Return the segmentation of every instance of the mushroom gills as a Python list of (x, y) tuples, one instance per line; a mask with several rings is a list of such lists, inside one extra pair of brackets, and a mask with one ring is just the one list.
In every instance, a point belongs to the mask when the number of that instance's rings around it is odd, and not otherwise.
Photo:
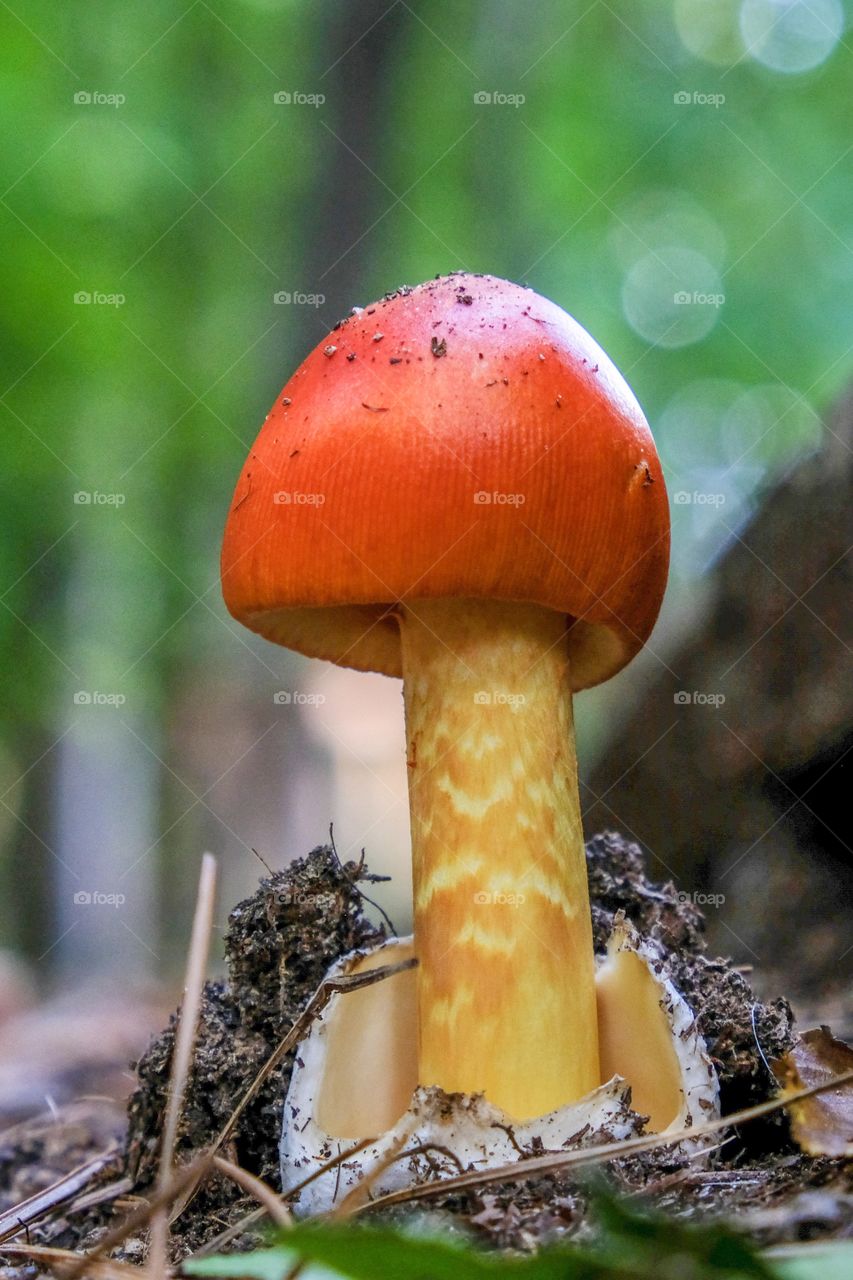
[[(544, 1116), (519, 1122), (480, 1095), (451, 1094), (417, 1081), (416, 970), (408, 970), (353, 992), (335, 995), (300, 1047), (285, 1105), (281, 1148), (282, 1184), (287, 1193), (329, 1160), (365, 1138), (377, 1139), (336, 1170), (313, 1181), (295, 1202), (300, 1213), (312, 1214), (328, 1209), (367, 1175), (375, 1195), (436, 1176), (435, 1156), (405, 1156), (412, 1148), (442, 1147), (446, 1177), (462, 1168), (504, 1164), (538, 1150), (560, 1149), (586, 1141), (618, 1139), (643, 1131), (681, 1131), (719, 1114), (718, 1083), (692, 1012), (674, 986), (661, 953), (618, 915), (605, 956), (599, 963), (596, 980), (602, 1083), (582, 1098)], [(413, 955), (413, 940), (402, 937), (342, 958), (329, 973), (329, 978), (396, 964)]]

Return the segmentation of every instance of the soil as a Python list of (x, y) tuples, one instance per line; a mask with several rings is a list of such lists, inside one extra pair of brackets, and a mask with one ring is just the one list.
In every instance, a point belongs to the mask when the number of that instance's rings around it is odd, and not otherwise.
[[(198, 1038), (177, 1141), (177, 1160), (188, 1161), (213, 1140), (337, 958), (354, 949), (368, 947), (386, 937), (386, 927), (371, 923), (364, 909), (371, 878), (365, 865), (341, 864), (332, 848), (322, 847), (261, 882), (255, 894), (232, 910), (226, 941), (227, 978), (205, 986)], [(639, 848), (610, 832), (590, 840), (587, 851), (595, 947), (602, 952), (616, 912), (623, 910), (642, 935), (653, 937), (669, 957), (675, 982), (693, 1009), (718, 1073), (724, 1115), (773, 1096), (777, 1090), (768, 1064), (794, 1042), (793, 1017), (785, 999), (758, 1003), (743, 972), (706, 954), (701, 912), (670, 884), (654, 884), (646, 878)], [(805, 1157), (793, 1144), (782, 1112), (734, 1131), (701, 1170), (673, 1152), (651, 1152), (610, 1162), (607, 1175), (623, 1192), (681, 1217), (730, 1217), (762, 1244), (853, 1235), (853, 1162)], [(87, 1184), (84, 1193), (28, 1225), (28, 1242), (88, 1250), (149, 1194), (156, 1174), (175, 1028), (175, 1017), (136, 1065), (138, 1083), (123, 1119), (107, 1103), (76, 1104), (57, 1117), (21, 1125), (0, 1136), (0, 1214), (112, 1146), (115, 1153)], [(386, 1219), (440, 1220), (443, 1230), (471, 1235), (492, 1248), (529, 1250), (547, 1241), (585, 1234), (585, 1190), (577, 1175), (551, 1175), (385, 1211)], [(278, 1188), (278, 1146), (283, 1100), (297, 1049), (282, 1060), (241, 1116), (222, 1154)], [(256, 1209), (256, 1204), (218, 1174), (210, 1177), (171, 1227), (176, 1260), (201, 1248)], [(145, 1232), (126, 1239), (112, 1256), (136, 1264), (143, 1258)], [(262, 1239), (259, 1226), (241, 1231), (226, 1247), (245, 1250)], [(32, 1274), (23, 1266), (9, 1269), (11, 1275)]]

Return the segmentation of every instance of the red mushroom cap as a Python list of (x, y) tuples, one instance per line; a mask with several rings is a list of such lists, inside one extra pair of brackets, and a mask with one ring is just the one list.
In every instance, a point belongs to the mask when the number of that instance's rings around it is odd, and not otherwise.
[(391, 606), (424, 598), (484, 598), (537, 603), (568, 615), (574, 688), (588, 687), (616, 673), (642, 648), (657, 618), (669, 567), (669, 510), (661, 468), (647, 421), (622, 376), (590, 336), (560, 308), (530, 290), (494, 277), (457, 273), (393, 295), (354, 313), (317, 346), (288, 382), (262, 428), (238, 481), (225, 532), (222, 559), (223, 592), (228, 609), (240, 622), (279, 644), (347, 666), (401, 675), (400, 641)]

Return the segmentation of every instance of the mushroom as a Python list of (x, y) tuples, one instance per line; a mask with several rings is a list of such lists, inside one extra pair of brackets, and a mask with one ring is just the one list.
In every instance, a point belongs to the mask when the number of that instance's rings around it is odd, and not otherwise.
[[(374, 1196), (466, 1169), (490, 1168), (547, 1151), (635, 1136), (644, 1129), (682, 1134), (719, 1113), (718, 1083), (692, 1011), (676, 988), (660, 950), (639, 936), (626, 920), (618, 917), (596, 978), (601, 1084), (578, 1100), (539, 1117), (519, 1121), (478, 1094), (452, 1093), (418, 1084), (415, 975), (411, 969), (346, 995), (336, 994), (299, 1049), (285, 1103), (281, 1145), (282, 1188), (302, 1215), (325, 1212), (366, 1179)], [(331, 979), (383, 966), (396, 966), (412, 957), (412, 938), (390, 939), (369, 952), (347, 955), (328, 972)], [(695, 1163), (703, 1154), (701, 1141), (681, 1140)], [(324, 1171), (331, 1155), (352, 1153), (341, 1165)], [(373, 1135), (376, 1139), (363, 1147), (360, 1140)]]
[[(616, 675), (644, 645), (657, 618), (668, 570), (669, 511), (661, 469), (649, 427), (631, 391), (608, 357), (569, 315), (532, 291), (493, 277), (457, 273), (392, 295), (346, 320), (307, 357), (276, 401), (239, 479), (225, 532), (222, 566), (224, 599), (235, 618), (276, 643), (338, 664), (403, 677), (413, 865), (415, 981), (393, 979), (355, 994), (336, 1053), (353, 1053), (355, 1011), (385, 1045), (387, 1098), (359, 1115), (360, 1102), (342, 1074), (330, 1102), (331, 1074), (316, 1092), (339, 1137), (363, 1137), (398, 1114), (415, 1083), (466, 1096), (483, 1094), (488, 1105), (518, 1122), (551, 1114), (598, 1090), (625, 1036), (599, 1016), (572, 716), (572, 694)], [(643, 993), (648, 966), (616, 949), (603, 986), (637, 995), (646, 1011), (658, 1007), (657, 988)], [(668, 1123), (682, 1106), (673, 1093), (658, 1109)], [(633, 1046), (638, 1062), (644, 1053), (643, 1035)]]

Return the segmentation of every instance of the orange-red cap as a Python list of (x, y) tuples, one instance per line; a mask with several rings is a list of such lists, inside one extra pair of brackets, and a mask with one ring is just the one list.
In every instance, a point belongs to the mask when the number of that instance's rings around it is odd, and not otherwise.
[(661, 468), (647, 422), (626, 382), (590, 336), (559, 307), (527, 289), (494, 277), (457, 273), (393, 295), (354, 313), (317, 346), (288, 382), (262, 428), (238, 481), (224, 536), (222, 571), (224, 599), (234, 618), (279, 644), (350, 667), (401, 675), (398, 626), (388, 607), (420, 598), (471, 597), (535, 602), (566, 614), (571, 621), (573, 685), (578, 689), (600, 682), (621, 669), (644, 645), (656, 620), (667, 579), (670, 517)]

